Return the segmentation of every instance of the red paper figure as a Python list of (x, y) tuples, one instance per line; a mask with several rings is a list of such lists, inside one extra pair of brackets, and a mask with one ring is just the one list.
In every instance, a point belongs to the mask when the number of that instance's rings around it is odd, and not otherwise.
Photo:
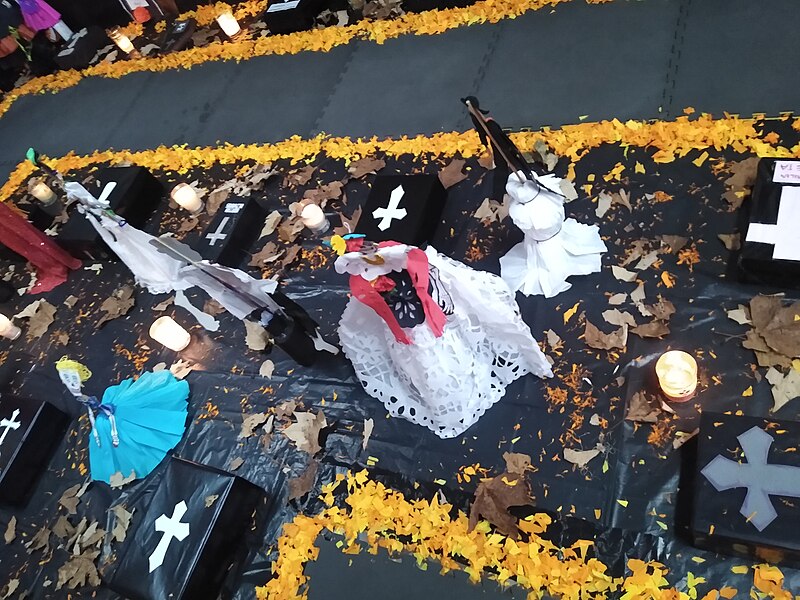
[(50, 291), (57, 286), (66, 281), (69, 269), (77, 269), (81, 266), (81, 262), (64, 251), (49, 238), (33, 226), (21, 215), (4, 203), (0, 201), (0, 243), (27, 259), (37, 270), (37, 282), (30, 293), (42, 293)]

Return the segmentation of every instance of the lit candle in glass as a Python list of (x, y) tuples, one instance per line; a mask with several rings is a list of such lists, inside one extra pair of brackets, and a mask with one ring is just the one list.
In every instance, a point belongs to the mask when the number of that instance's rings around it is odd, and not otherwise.
[(49, 205), (56, 201), (57, 197), (51, 188), (41, 179), (34, 179), (29, 182), (29, 190), (32, 195), (44, 205)]
[(188, 346), (191, 340), (190, 334), (180, 325), (168, 316), (163, 316), (156, 320), (151, 326), (149, 333), (153, 339), (170, 349), (176, 352), (180, 352)]
[(171, 193), (171, 198), (180, 206), (189, 212), (193, 216), (198, 214), (204, 209), (204, 204), (200, 199), (195, 189), (187, 183), (180, 183), (174, 187)]
[(686, 352), (680, 351), (668, 351), (659, 358), (655, 368), (661, 390), (670, 401), (683, 402), (689, 400), (694, 396), (697, 385), (697, 364), (694, 358)]
[(142, 56), (134, 46), (131, 40), (117, 28), (114, 28), (108, 31), (109, 38), (118, 46), (118, 48), (133, 58), (139, 58)]
[(223, 31), (229, 38), (232, 38), (241, 32), (241, 28), (238, 22), (231, 12), (229, 11), (219, 15), (216, 20)]
[(21, 333), (21, 329), (15, 325), (4, 315), (0, 313), (0, 336), (11, 340), (15, 340), (20, 337)]
[(301, 219), (305, 227), (318, 234), (326, 232), (329, 228), (329, 222), (321, 208), (315, 204), (308, 204), (301, 210)]

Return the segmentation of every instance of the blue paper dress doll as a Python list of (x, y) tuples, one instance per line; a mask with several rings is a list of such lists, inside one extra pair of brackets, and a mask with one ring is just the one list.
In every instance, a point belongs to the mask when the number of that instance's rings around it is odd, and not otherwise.
[(177, 379), (170, 371), (145, 372), (137, 379), (128, 379), (105, 390), (101, 401), (82, 393), (82, 384), (91, 377), (91, 372), (84, 365), (64, 357), (55, 364), (61, 380), (76, 399), (87, 407), (93, 438), (89, 443), (90, 472), (93, 480), (109, 482), (112, 475), (118, 473), (127, 478), (133, 473), (136, 479), (146, 477), (181, 440), (185, 431), (187, 415), (188, 383)]

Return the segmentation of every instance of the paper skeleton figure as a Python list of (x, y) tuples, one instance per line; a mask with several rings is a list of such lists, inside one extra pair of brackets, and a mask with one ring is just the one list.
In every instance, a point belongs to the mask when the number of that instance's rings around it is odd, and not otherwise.
[(147, 476), (182, 438), (186, 425), (189, 388), (187, 382), (177, 380), (169, 371), (145, 372), (137, 380), (129, 379), (106, 389), (101, 401), (83, 393), (83, 385), (91, 376), (89, 368), (64, 356), (56, 365), (60, 378), (71, 394), (86, 406), (95, 442), (89, 444), (90, 468), (92, 479), (109, 483), (112, 476), (119, 472), (126, 478), (133, 473), (137, 479)]
[(550, 366), (521, 317), (513, 294), (499, 276), (479, 271), (443, 256), (431, 247), (426, 250), (394, 242), (372, 243), (352, 234), (344, 237), (334, 236), (329, 243), (340, 255), (335, 264), (336, 272), (349, 274), (352, 294), (340, 322), (339, 333), (342, 347), (367, 393), (381, 401), (390, 413), (429, 428), (441, 438), (451, 438), (461, 434), (505, 394), (506, 385), (529, 372), (541, 377), (552, 377)]
[(521, 172), (508, 178), (506, 190), (511, 198), (509, 213), (513, 221), (524, 233), (524, 239), (500, 259), (501, 276), (511, 289), (527, 295), (543, 295), (549, 298), (569, 289), (571, 285), (566, 279), (572, 275), (584, 275), (601, 271), (601, 255), (607, 249), (600, 237), (597, 225), (582, 225), (570, 217), (565, 219), (564, 198), (560, 192), (560, 179), (552, 175), (539, 176), (533, 173), (531, 179), (526, 179)]

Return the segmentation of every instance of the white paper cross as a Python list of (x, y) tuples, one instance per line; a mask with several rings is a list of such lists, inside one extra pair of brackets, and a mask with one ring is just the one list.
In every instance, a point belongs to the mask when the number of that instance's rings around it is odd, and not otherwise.
[(0, 446), (3, 443), (8, 433), (11, 429), (16, 430), (21, 426), (21, 422), (17, 420), (20, 412), (19, 409), (16, 409), (12, 412), (10, 420), (5, 418), (0, 421), (0, 428), (4, 429), (0, 435)]
[(393, 219), (402, 220), (407, 216), (407, 212), (405, 208), (398, 208), (400, 202), (404, 195), (404, 190), (402, 185), (395, 188), (391, 193), (389, 202), (386, 208), (377, 208), (373, 213), (373, 218), (382, 220), (377, 224), (380, 231), (386, 231), (391, 225)]
[(800, 187), (790, 186), (783, 186), (780, 199), (776, 224), (751, 223), (748, 228), (746, 241), (774, 244), (772, 259), (800, 261)]
[(154, 551), (149, 557), (149, 572), (151, 573), (156, 569), (162, 565), (168, 548), (173, 538), (182, 541), (190, 534), (190, 524), (181, 522), (182, 518), (188, 510), (185, 501), (181, 501), (175, 505), (172, 516), (169, 518), (164, 514), (157, 518), (155, 522), (155, 530), (163, 533), (162, 537)]
[(212, 233), (207, 234), (206, 237), (210, 241), (210, 245), (213, 246), (215, 245), (217, 241), (225, 240), (229, 234), (222, 232), (226, 226), (230, 219), (230, 217), (225, 216), (221, 221), (216, 231)]
[(775, 438), (757, 426), (737, 436), (748, 463), (741, 464), (718, 454), (701, 472), (718, 491), (743, 487), (747, 488), (747, 493), (740, 510), (741, 514), (761, 532), (778, 516), (770, 498), (773, 495), (800, 498), (800, 467), (785, 465), (768, 464), (768, 452)]

